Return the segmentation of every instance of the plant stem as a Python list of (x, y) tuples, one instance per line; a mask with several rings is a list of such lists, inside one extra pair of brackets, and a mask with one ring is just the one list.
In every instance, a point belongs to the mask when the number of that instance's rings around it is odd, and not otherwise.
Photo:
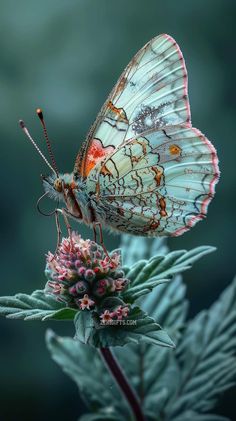
[(112, 352), (109, 348), (100, 348), (100, 352), (107, 365), (115, 380), (119, 386), (130, 406), (135, 416), (137, 421), (145, 421), (145, 420), (138, 398), (135, 392), (129, 383), (125, 375), (116, 358)]

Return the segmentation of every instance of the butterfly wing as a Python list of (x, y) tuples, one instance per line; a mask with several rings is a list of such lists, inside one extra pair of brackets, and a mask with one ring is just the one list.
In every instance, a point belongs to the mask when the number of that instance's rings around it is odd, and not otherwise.
[(152, 129), (159, 129), (163, 127), (185, 123), (190, 126), (190, 111), (187, 90), (187, 73), (183, 57), (179, 47), (173, 38), (164, 34), (151, 40), (135, 55), (122, 74), (103, 107), (89, 133), (86, 141), (77, 157), (75, 165), (74, 172), (86, 178), (99, 160), (112, 153), (119, 145), (137, 135)]
[(86, 192), (96, 192), (90, 199), (98, 220), (115, 229), (138, 235), (180, 235), (205, 216), (208, 205), (213, 196), (216, 183), (219, 177), (218, 161), (215, 149), (201, 132), (191, 127), (187, 87), (187, 72), (182, 54), (175, 40), (167, 35), (160, 35), (149, 42), (135, 55), (119, 79), (90, 131), (86, 142), (76, 160), (75, 169), (85, 180)]
[(126, 142), (101, 162), (92, 170), (87, 182), (87, 190), (96, 190), (98, 194), (93, 204), (99, 219), (107, 225), (115, 229), (138, 235), (156, 236), (165, 235), (177, 236), (188, 230), (206, 215), (208, 205), (213, 197), (216, 183), (219, 177), (218, 161), (215, 149), (209, 140), (197, 129), (183, 125), (179, 125), (159, 130), (153, 129)]

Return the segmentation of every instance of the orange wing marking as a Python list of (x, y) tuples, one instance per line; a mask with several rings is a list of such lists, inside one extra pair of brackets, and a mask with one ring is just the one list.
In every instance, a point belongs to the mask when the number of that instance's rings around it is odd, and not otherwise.
[(107, 168), (105, 164), (103, 164), (101, 168), (100, 173), (105, 176), (108, 175), (108, 176), (112, 176), (112, 172)]
[(156, 220), (152, 220), (149, 225), (143, 228), (143, 230), (144, 232), (155, 231), (158, 227), (160, 223), (160, 222)]
[(181, 151), (181, 148), (178, 146), (174, 144), (172, 144), (171, 146), (170, 144), (169, 150), (171, 155), (180, 155)]
[(160, 198), (160, 200), (159, 201), (161, 210), (160, 211), (160, 215), (163, 217), (167, 216), (166, 207), (166, 203), (164, 198)]
[(154, 179), (156, 182), (157, 186), (160, 186), (161, 180), (162, 174), (163, 176), (163, 171), (158, 169), (157, 167), (153, 166), (151, 168), (154, 172), (155, 174)]
[(103, 147), (102, 142), (98, 139), (93, 139), (91, 142), (86, 155), (85, 159), (84, 172), (84, 176), (87, 177), (90, 172), (99, 161), (106, 156), (110, 154), (115, 150), (114, 146), (111, 146)]
[(110, 100), (107, 105), (107, 108), (111, 110), (114, 114), (118, 115), (118, 120), (128, 122), (125, 111), (121, 108), (118, 108), (114, 106), (114, 105)]

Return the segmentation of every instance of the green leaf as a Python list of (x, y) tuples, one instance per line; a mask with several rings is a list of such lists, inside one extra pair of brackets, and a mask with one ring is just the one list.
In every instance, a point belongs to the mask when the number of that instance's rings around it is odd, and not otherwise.
[(127, 302), (131, 302), (132, 303), (140, 297), (147, 294), (151, 292), (153, 288), (164, 283), (169, 282), (169, 279), (162, 279), (158, 280), (154, 279), (150, 281), (148, 281), (148, 280), (136, 286), (128, 288), (121, 294), (122, 298)]
[(183, 250), (171, 252), (163, 256), (158, 255), (148, 260), (149, 261), (142, 260), (134, 264), (130, 269), (126, 271), (126, 276), (131, 282), (121, 295), (126, 302), (133, 302), (142, 295), (146, 294), (158, 285), (167, 282), (175, 274), (180, 273), (190, 268), (194, 262), (203, 256), (214, 251), (215, 247), (205, 246), (198, 247), (190, 251)]
[(35, 290), (31, 295), (19, 293), (14, 296), (8, 296), (0, 297), (0, 315), (7, 316), (5, 317), (13, 319), (36, 320), (73, 320), (77, 310), (71, 308), (65, 307), (65, 304), (57, 301), (56, 302), (55, 298), (48, 294), (46, 295), (43, 290)]
[(194, 411), (198, 414), (207, 412), (215, 406), (219, 395), (236, 383), (236, 278), (209, 311), (203, 311), (192, 320), (188, 325), (177, 351), (177, 360), (181, 368), (181, 376), (180, 385), (176, 395), (167, 408), (167, 413), (170, 419), (182, 418), (182, 414), (189, 410)]
[[(56, 311), (53, 313), (43, 317), (42, 321), (51, 320), (70, 321), (74, 320), (75, 316), (79, 313), (78, 310), (72, 308), (66, 307)], [(29, 319), (30, 318), (26, 319), (29, 320)]]
[(99, 322), (95, 320), (92, 313), (88, 311), (82, 311), (75, 317), (76, 338), (82, 342), (98, 348), (103, 347), (118, 346), (122, 346), (130, 342), (135, 343), (145, 342), (166, 347), (174, 347), (174, 344), (166, 332), (150, 317), (138, 307), (135, 307), (130, 310), (128, 317), (121, 321), (117, 321), (117, 324), (111, 325), (99, 325)]
[[(213, 247), (209, 246), (201, 246), (189, 251), (184, 250), (180, 250), (171, 252), (164, 256), (156, 256), (150, 259), (148, 263), (148, 267), (146, 269), (145, 274), (149, 279), (155, 277), (155, 279), (162, 279), (168, 277), (170, 277), (174, 274), (182, 272), (190, 268), (194, 262), (205, 255), (217, 250)], [(131, 283), (134, 285), (138, 284), (142, 278), (141, 272), (140, 275)]]
[(121, 243), (120, 247), (122, 251), (123, 260), (125, 265), (130, 266), (135, 265), (133, 264), (143, 259), (148, 259), (153, 256), (158, 255), (165, 255), (168, 250), (167, 245), (167, 241), (166, 237), (158, 237), (152, 238), (138, 237), (126, 234), (121, 235)]
[(86, 344), (89, 343), (93, 334), (94, 327), (94, 323), (91, 311), (85, 309), (85, 310), (80, 311), (76, 316), (74, 320), (75, 324), (76, 333), (75, 338)]
[(179, 330), (184, 326), (187, 314), (188, 303), (185, 297), (186, 293), (186, 286), (183, 282), (181, 276), (177, 276), (169, 283), (158, 286), (160, 287), (152, 292), (152, 294), (149, 294), (143, 298), (141, 305), (143, 310), (152, 317), (160, 323), (160, 324), (174, 339), (176, 341), (179, 334)]
[[(46, 334), (46, 340), (47, 346), (54, 360), (70, 378), (76, 382), (81, 394), (88, 406), (94, 410), (96, 416), (101, 411), (101, 415), (105, 413), (111, 417), (107, 419), (115, 419), (117, 412), (119, 415), (118, 419), (123, 419), (120, 414), (125, 414), (124, 419), (128, 419), (129, 410), (125, 401), (113, 379), (110, 375), (103, 362), (98, 351), (94, 348), (84, 345), (80, 342), (71, 338), (62, 338), (56, 335), (52, 330), (48, 330)], [(94, 419), (91, 414), (88, 414), (89, 419)]]

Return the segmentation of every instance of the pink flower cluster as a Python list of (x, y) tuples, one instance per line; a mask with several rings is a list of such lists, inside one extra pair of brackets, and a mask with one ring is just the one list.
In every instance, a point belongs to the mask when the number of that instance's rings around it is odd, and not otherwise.
[(115, 296), (124, 290), (128, 283), (123, 271), (120, 267), (121, 261), (121, 257), (119, 252), (114, 252), (109, 256), (106, 255), (102, 247), (93, 241), (83, 239), (77, 233), (72, 232), (72, 241), (68, 238), (63, 238), (55, 255), (49, 252), (47, 256), (47, 261), (45, 273), (47, 277), (48, 281), (45, 288), (45, 293), (54, 295), (59, 300), (64, 302), (71, 307), (89, 310), (100, 306), (101, 301), (105, 298)]

